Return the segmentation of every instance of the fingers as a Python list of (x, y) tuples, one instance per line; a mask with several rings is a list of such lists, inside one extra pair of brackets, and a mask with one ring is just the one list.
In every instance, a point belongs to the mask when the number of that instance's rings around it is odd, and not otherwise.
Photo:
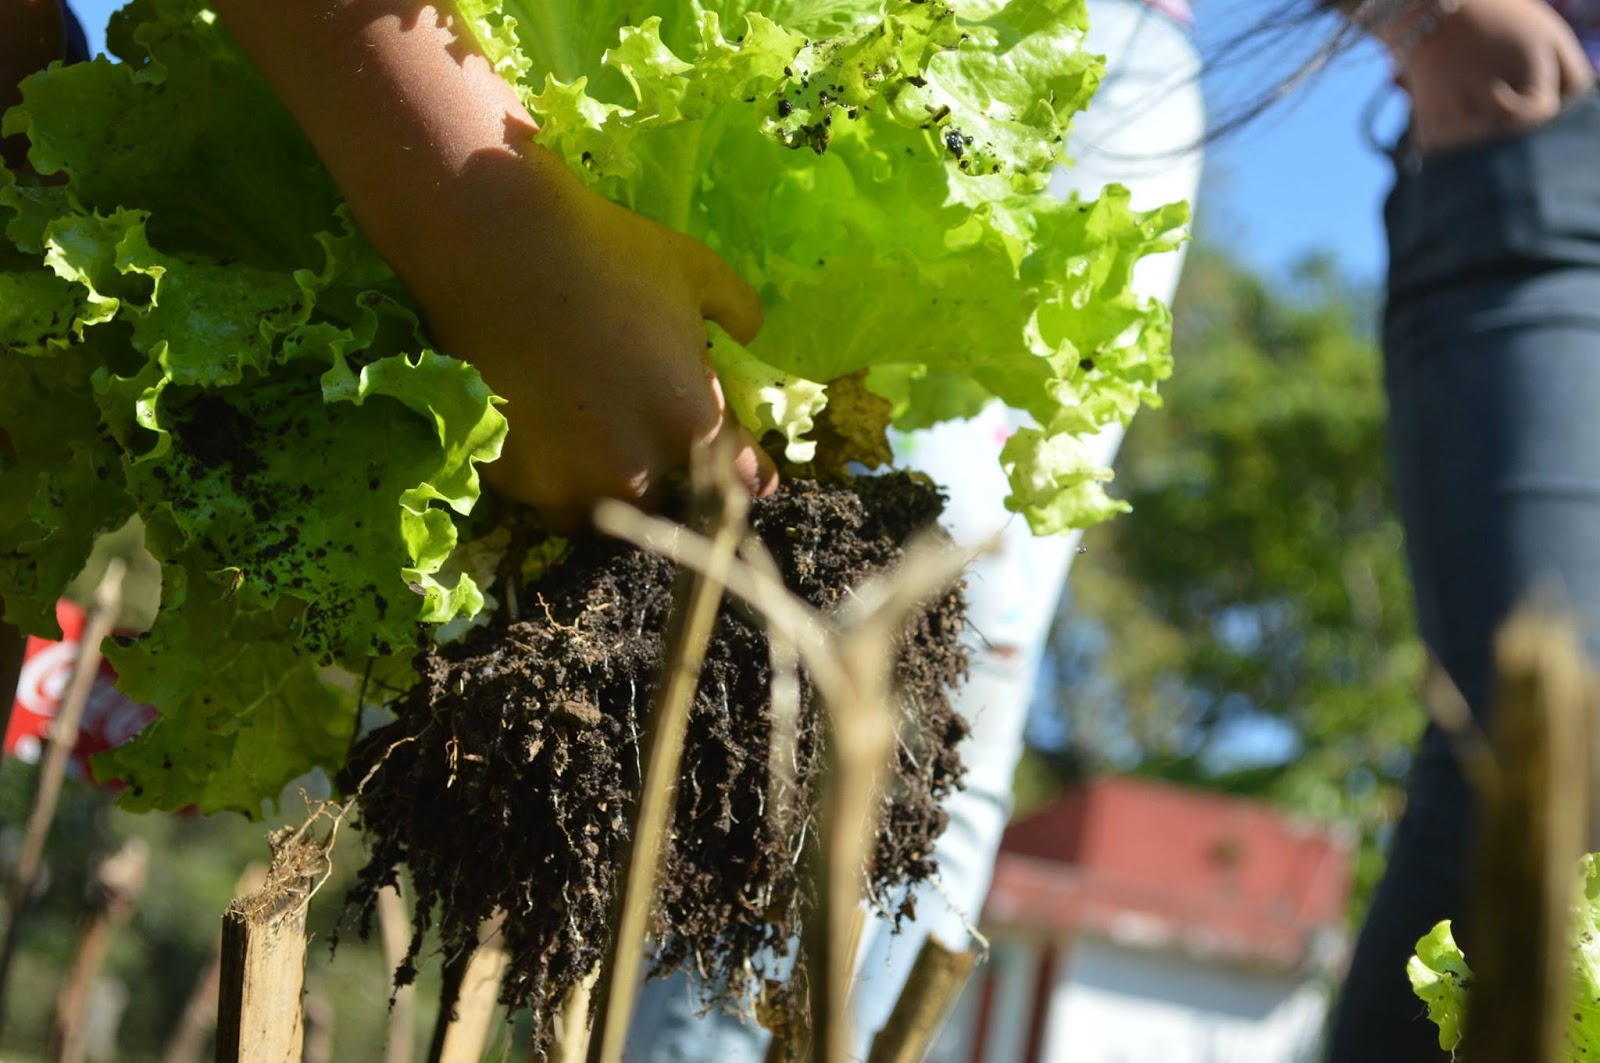
[(733, 445), (733, 464), (735, 475), (741, 486), (754, 497), (764, 497), (776, 491), (779, 479), (777, 468), (773, 460), (746, 429), (729, 414), (725, 417), (719, 435), (731, 438)]
[(1512, 131), (1529, 128), (1547, 121), (1559, 112), (1561, 104), (1559, 90), (1553, 79), (1543, 79), (1526, 91), (1519, 91), (1503, 80), (1496, 79), (1490, 86), (1490, 96), (1493, 102), (1499, 128), (1495, 132)]
[(1594, 90), (1596, 83), (1595, 69), (1582, 44), (1574, 36), (1561, 42), (1557, 49), (1556, 57), (1559, 67), (1561, 96), (1564, 101)]
[(717, 323), (741, 344), (749, 344), (760, 330), (764, 317), (764, 308), (755, 289), (748, 284), (716, 253), (698, 242), (689, 241), (689, 270), (700, 297), (700, 311), (702, 316)]

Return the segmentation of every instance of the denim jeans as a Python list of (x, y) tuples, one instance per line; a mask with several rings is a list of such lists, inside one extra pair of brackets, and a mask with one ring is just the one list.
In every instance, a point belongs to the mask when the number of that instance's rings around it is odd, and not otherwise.
[[(1384, 335), (1393, 473), (1412, 571), (1420, 632), (1482, 722), (1491, 696), (1492, 638), (1498, 625), (1531, 591), (1554, 583), (1582, 625), (1591, 655), (1600, 649), (1600, 195), (1600, 96), (1590, 96), (1533, 132), (1415, 162), (1402, 161), (1385, 213), (1391, 251)], [(1360, 936), (1331, 1032), (1329, 1056), (1333, 1063), (1442, 1060), (1434, 1029), (1408, 986), (1404, 966), (1418, 939), (1443, 917), (1462, 921), (1468, 893), (1475, 813), (1473, 797), (1443, 733), (1430, 726), (1414, 758), (1406, 808), (1393, 837), (1389, 863)]]
[[(939, 881), (915, 891), (916, 918), (895, 935), (887, 920), (869, 919), (859, 950), (853, 1007), (859, 1056), (865, 1058), (873, 1036), (886, 1020), (923, 940), (931, 934), (952, 947), (966, 948), (989, 889), (996, 853), (1011, 810), (1011, 786), (1044, 644), (1079, 536), (1034, 538), (1021, 518), (1009, 519), (1002, 502), (1009, 490), (998, 463), (999, 447), (1021, 417), (994, 405), (970, 421), (951, 423), (896, 439), (897, 462), (926, 471), (951, 493), (944, 524), (958, 542), (975, 544), (1000, 528), (1002, 548), (976, 563), (967, 578), (973, 674), (952, 700), (973, 726), (961, 753), (967, 770), (965, 787), (945, 803), (950, 823), (935, 847)], [(1186, 30), (1136, 0), (1090, 0), (1089, 51), (1108, 55), (1107, 74), (1092, 106), (1075, 124), (1070, 151), (1077, 164), (1056, 174), (1050, 188), (1060, 196), (1076, 190), (1091, 198), (1109, 181), (1128, 185), (1137, 209), (1193, 198), (1198, 184), (1204, 122), (1198, 84), (1198, 60)], [(625, 1056), (631, 1063), (761, 1063), (767, 1046), (765, 1031), (720, 1012), (697, 1016), (690, 983), (681, 975), (645, 985)], [(1140, 294), (1170, 303), (1177, 284), (1182, 251), (1149, 257), (1136, 265), (1133, 284)], [(1109, 465), (1123, 435), (1114, 428), (1089, 441), (1095, 460)]]

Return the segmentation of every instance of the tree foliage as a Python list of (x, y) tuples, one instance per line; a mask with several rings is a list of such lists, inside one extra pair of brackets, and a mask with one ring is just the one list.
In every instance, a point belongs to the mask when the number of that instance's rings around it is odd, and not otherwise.
[(1426, 657), (1415, 633), (1401, 534), (1387, 482), (1382, 364), (1369, 328), (1371, 299), (1343, 284), (1327, 262), (1309, 262), (1289, 286), (1254, 276), (1215, 249), (1195, 248), (1174, 312), (1177, 371), (1166, 391), (1167, 406), (1136, 421), (1118, 461), (1118, 493), (1133, 504), (1134, 514), (1090, 532), (1074, 572), (1071, 602), (1052, 633), (1053, 706), (1033, 727), (1037, 750), (1022, 778), (1025, 786), (1104, 766), (1263, 798), (1295, 812), (1354, 821), (1364, 838), (1360, 886), (1370, 885), (1379, 867), (1376, 840), (1395, 809), (1422, 717), (1416, 694)]

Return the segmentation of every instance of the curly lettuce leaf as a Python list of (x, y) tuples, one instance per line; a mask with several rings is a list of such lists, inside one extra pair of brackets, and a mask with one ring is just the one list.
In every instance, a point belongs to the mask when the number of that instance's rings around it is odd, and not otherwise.
[(446, 566), (481, 490), (475, 464), (496, 458), (506, 428), (493, 396), (473, 368), (432, 351), (401, 286), (348, 220), (332, 182), (293, 121), (199, 0), (138, 0), (115, 18), (110, 39), (125, 61), (59, 66), (28, 79), (4, 129), (28, 136), (33, 176), (0, 171), (0, 425), (11, 444), (0, 456), (0, 563), (8, 617), (30, 631), (53, 632), (53, 602), (82, 566), (98, 535), (138, 513), (172, 592), (151, 635), (113, 651), (130, 693), (157, 706), (162, 718), (143, 738), (107, 757), (99, 769), (128, 781), (124, 799), (139, 807), (258, 810), (288, 779), (314, 765), (337, 768), (354, 713), (322, 681), (328, 664), (357, 668), (392, 654), (400, 668), (428, 626), (480, 611), (484, 596), (472, 576)]
[(1414, 991), (1427, 1007), (1429, 1019), (1439, 1028), (1439, 1044), (1441, 1049), (1453, 1052), (1459, 1043), (1465, 1017), (1471, 973), (1460, 948), (1454, 940), (1449, 919), (1439, 923), (1417, 943), (1417, 951), (1407, 963), (1407, 975)]
[(784, 373), (764, 364), (714, 323), (708, 323), (709, 355), (718, 367), (726, 402), (735, 415), (758, 439), (772, 431), (786, 437), (785, 456), (792, 462), (809, 462), (815, 457), (816, 441), (805, 438), (813, 432), (816, 417), (827, 404), (826, 388), (820, 384)]
[[(1005, 462), (1013, 488), (1008, 502), (1042, 534), (1102, 520), (1121, 508), (1104, 495), (1107, 470), (1063, 470), (1059, 455), (1106, 424), (1125, 423), (1171, 370), (1166, 309), (1132, 295), (1131, 268), (1142, 255), (1175, 247), (1187, 215), (1181, 204), (1142, 214), (1129, 209), (1126, 190), (1112, 187), (1095, 203), (1053, 200), (1042, 191), (1061, 155), (1067, 125), (1098, 85), (1100, 63), (1083, 51), (1084, 8), (1075, 0), (773, 4), (657, 2), (633, 25), (639, 4), (511, 1), (501, 5), (495, 40), (517, 42), (529, 62), (508, 73), (545, 126), (542, 138), (604, 194), (706, 241), (760, 288), (769, 316), (746, 361), (727, 343), (714, 344), (712, 358), (730, 392), (758, 390), (763, 371), (819, 383), (866, 371), (872, 388), (892, 402), (897, 427), (913, 428), (971, 414), (993, 399), (1032, 413), (1038, 427), (1015, 444)], [(792, 449), (807, 436), (818, 410), (807, 404), (778, 414)], [(756, 414), (747, 406), (735, 410), (757, 432), (770, 428), (771, 407)], [(551, 44), (571, 33), (588, 42), (578, 51)]]
[[(0, 457), (0, 561), (8, 615), (31, 630), (50, 631), (53, 602), (103, 530), (140, 515), (172, 592), (152, 633), (114, 652), (132, 690), (163, 713), (148, 735), (102, 762), (141, 807), (255, 808), (298, 769), (337, 762), (350, 713), (322, 683), (327, 665), (399, 669), (430, 624), (456, 630), (482, 610), (486, 598), (459, 541), (480, 494), (476, 464), (497, 457), (506, 423), (476, 372), (432, 350), (403, 288), (355, 229), (316, 153), (202, 0), (135, 0), (113, 18), (108, 41), (119, 59), (58, 67), (30, 78), (2, 127), (29, 140), (30, 175), (0, 174), (0, 426), (12, 442)], [(748, 350), (715, 333), (709, 351), (735, 415), (757, 434), (779, 433), (792, 460), (807, 461), (817, 440), (863, 459), (879, 452), (886, 420), (914, 428), (1004, 402), (1034, 417), (1005, 450), (1012, 505), (1041, 533), (1080, 526), (1116, 511), (1078, 441), (1149, 402), (1170, 368), (1166, 311), (1131, 295), (1132, 263), (1178, 240), (1183, 207), (1136, 213), (1118, 188), (1092, 202), (1058, 202), (1044, 194), (1072, 118), (1096, 89), (1101, 63), (1083, 51), (1083, 0), (461, 0), (463, 23), (541, 121), (541, 138), (602, 194), (705, 241), (761, 290), (768, 324)]]
[[(1568, 1057), (1574, 1061), (1594, 1059), (1600, 1051), (1600, 854), (1588, 854), (1580, 859), (1581, 887), (1576, 893), (1571, 924), (1573, 940), (1571, 951), (1572, 981), (1568, 1030)], [(1416, 995), (1426, 1004), (1430, 1020), (1438, 1027), (1440, 1048), (1454, 1053), (1462, 1041), (1470, 999), (1472, 973), (1463, 952), (1453, 938), (1450, 921), (1442, 921), (1417, 943), (1415, 955), (1407, 962), (1407, 974)]]
[[(152, 632), (130, 644), (107, 643), (106, 654), (119, 671), (118, 687), (129, 696), (158, 708), (159, 716), (130, 742), (96, 757), (93, 767), (97, 777), (123, 782), (122, 803), (130, 809), (172, 811), (195, 806), (200, 812), (236, 811), (254, 816), (292, 780), (314, 765), (335, 771), (342, 762), (356, 717), (351, 694), (324, 682), (313, 662), (284, 637), (300, 610), (286, 600), (275, 610), (250, 609), (225, 581), (191, 579), (196, 566), (184, 562), (164, 568), (163, 606)], [(250, 701), (240, 705), (240, 690), (251, 691)]]
[(1582, 884), (1574, 915), (1574, 981), (1571, 994), (1572, 1022), (1569, 1028), (1569, 1042), (1573, 1058), (1583, 1060), (1600, 1058), (1600, 861), (1598, 854), (1586, 854), (1581, 860)]

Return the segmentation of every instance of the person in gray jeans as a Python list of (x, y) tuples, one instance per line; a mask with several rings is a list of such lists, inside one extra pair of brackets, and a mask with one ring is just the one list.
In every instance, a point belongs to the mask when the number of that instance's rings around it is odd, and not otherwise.
[[(1537, 0), (1476, 0), (1437, 8), (1423, 0), (1390, 26), (1385, 36), (1412, 102), (1411, 132), (1396, 158), (1396, 180), (1385, 210), (1390, 255), (1383, 335), (1393, 477), (1405, 532), (1421, 636), (1483, 724), (1492, 694), (1492, 639), (1499, 624), (1538, 587), (1555, 582), (1581, 624), (1591, 654), (1600, 656), (1600, 96), (1595, 95), (1593, 65), (1600, 56), (1600, 9), (1567, 2), (1563, 14)], [(1436, 1031), (1407, 984), (1405, 965), (1418, 940), (1441, 919), (1467, 916), (1476, 801), (1444, 732), (1430, 725), (1414, 757), (1407, 801), (1330, 1030), (1328, 1057), (1333, 1063), (1441, 1060)]]

